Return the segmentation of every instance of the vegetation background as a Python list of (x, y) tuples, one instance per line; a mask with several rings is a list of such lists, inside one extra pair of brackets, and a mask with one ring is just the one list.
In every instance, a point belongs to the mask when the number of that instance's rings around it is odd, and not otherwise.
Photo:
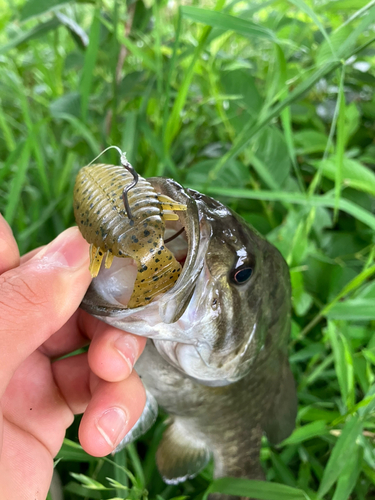
[[(224, 491), (266, 500), (299, 499), (367, 500), (375, 497), (375, 280), (375, 213), (375, 94), (375, 0), (265, 0), (251, 1), (209, 0), (181, 3), (171, 0), (0, 0), (0, 209), (13, 228), (22, 253), (47, 242), (73, 223), (72, 188), (77, 171), (109, 145), (118, 144), (143, 176), (166, 175), (226, 202), (279, 248), (290, 266), (293, 289), (293, 325), (290, 346), (291, 365), (298, 385), (299, 407), (296, 431), (283, 444), (273, 448), (264, 440), (261, 457), (269, 482), (260, 484), (244, 480), (212, 480), (212, 464), (196, 478), (176, 486), (165, 486), (156, 470), (154, 454), (163, 429), (163, 417), (143, 439), (112, 458), (98, 459), (86, 455), (77, 443), (77, 422), (69, 431), (57, 464), (65, 499), (152, 498), (202, 498), (210, 491)], [(117, 153), (109, 151), (101, 160), (117, 163)]]

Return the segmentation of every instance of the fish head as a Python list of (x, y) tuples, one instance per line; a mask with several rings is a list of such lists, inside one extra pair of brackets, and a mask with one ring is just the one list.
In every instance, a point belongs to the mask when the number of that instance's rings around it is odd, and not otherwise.
[[(150, 304), (130, 310), (107, 300), (106, 288), (110, 277), (110, 270), (104, 270), (95, 278), (82, 303), (84, 309), (108, 323), (126, 331), (151, 338), (160, 354), (172, 365), (190, 377), (206, 385), (219, 386), (233, 383), (247, 375), (259, 355), (289, 334), (290, 307), (290, 285), (287, 265), (279, 252), (240, 217), (220, 202), (191, 189), (185, 189), (172, 179), (153, 178), (149, 179), (156, 191), (188, 206), (186, 212), (180, 214), (179, 224), (183, 226), (186, 247), (181, 275), (171, 289), (155, 298)], [(170, 247), (174, 251), (172, 241)]]

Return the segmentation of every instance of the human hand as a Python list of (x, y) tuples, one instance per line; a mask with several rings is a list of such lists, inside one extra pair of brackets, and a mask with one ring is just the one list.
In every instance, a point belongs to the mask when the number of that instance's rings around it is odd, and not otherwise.
[[(66, 430), (73, 421), (73, 415), (84, 412), (79, 431), (80, 443), (89, 454), (100, 456), (110, 453), (133, 426), (141, 415), (145, 402), (145, 393), (140, 379), (132, 368), (145, 344), (145, 339), (131, 335), (104, 324), (78, 308), (91, 279), (88, 269), (88, 246), (76, 228), (70, 228), (41, 250), (32, 252), (20, 260), (17, 246), (9, 227), (0, 214), (0, 475), (1, 500), (40, 500), (46, 498), (53, 471), (53, 458), (61, 447)], [(91, 343), (88, 353), (73, 356), (51, 362), (55, 358), (65, 355), (88, 343), (89, 338)]]

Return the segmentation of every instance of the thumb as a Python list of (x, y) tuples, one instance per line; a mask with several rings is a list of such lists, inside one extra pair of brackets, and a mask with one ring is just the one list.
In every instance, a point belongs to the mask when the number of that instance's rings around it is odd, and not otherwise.
[(61, 234), (26, 263), (16, 268), (4, 273), (0, 276), (0, 364), (1, 368), (0, 385), (0, 395), (4, 390), (17, 366), (23, 361), (66, 322), (78, 307), (89, 285), (91, 278), (88, 268), (89, 262), (89, 246), (80, 234), (77, 228), (70, 228)]

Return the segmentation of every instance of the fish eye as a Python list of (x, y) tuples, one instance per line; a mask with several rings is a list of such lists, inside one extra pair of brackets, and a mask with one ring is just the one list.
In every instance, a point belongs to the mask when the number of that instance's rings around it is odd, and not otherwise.
[(237, 284), (241, 285), (247, 282), (250, 278), (252, 276), (253, 270), (251, 267), (244, 267), (234, 272), (233, 279), (233, 281)]

